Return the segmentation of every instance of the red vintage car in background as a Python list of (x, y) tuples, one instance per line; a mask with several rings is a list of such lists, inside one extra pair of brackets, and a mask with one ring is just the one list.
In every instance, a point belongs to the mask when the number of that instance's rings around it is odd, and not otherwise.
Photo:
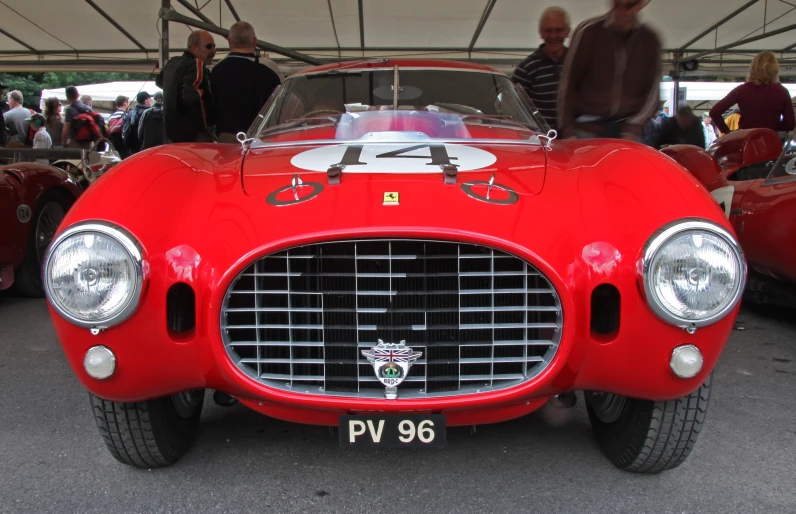
[[(40, 297), (44, 295), (41, 280), (41, 266), (45, 252), (66, 212), (82, 192), (82, 187), (65, 171), (46, 164), (31, 162), (20, 162), (0, 166), (0, 291), (15, 285), (17, 291), (26, 296)], [(0, 150), (8, 156), (21, 152), (15, 149)]]
[(748, 261), (750, 274), (747, 286), (747, 297), (755, 302), (777, 304), (796, 308), (796, 244), (796, 148), (790, 139), (784, 146), (778, 134), (768, 129), (750, 129), (732, 132), (717, 141), (706, 151), (688, 145), (676, 145), (662, 151), (676, 160), (692, 173), (711, 193), (720, 204), (733, 226)]
[[(679, 466), (693, 448), (706, 416), (713, 370), (732, 330), (746, 276), (745, 261), (727, 218), (703, 187), (668, 157), (640, 145), (619, 140), (559, 141), (538, 116), (527, 97), (501, 73), (483, 66), (442, 61), (381, 59), (317, 67), (291, 76), (271, 99), (239, 145), (179, 144), (150, 149), (122, 162), (98, 180), (68, 214), (46, 257), (44, 275), (53, 322), (71, 368), (89, 391), (98, 428), (111, 454), (122, 463), (149, 468), (171, 464), (186, 452), (197, 431), (206, 388), (225, 392), (260, 413), (283, 420), (339, 427), (341, 446), (442, 446), (447, 427), (500, 422), (528, 414), (558, 395), (583, 389), (598, 445), (620, 469), (652, 473)], [(650, 196), (649, 183), (662, 185)]]

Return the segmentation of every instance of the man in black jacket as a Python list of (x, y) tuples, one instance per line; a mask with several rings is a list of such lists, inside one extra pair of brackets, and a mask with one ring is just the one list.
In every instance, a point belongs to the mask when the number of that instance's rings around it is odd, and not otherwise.
[(6, 97), (5, 90), (7, 86), (0, 82), (0, 114), (4, 114), (10, 110), (10, 107), (6, 101)]
[(240, 132), (246, 132), (272, 93), (281, 83), (281, 79), (272, 69), (261, 63), (255, 53), (256, 39), (254, 28), (248, 22), (237, 22), (230, 27), (229, 38), (230, 53), (212, 69), (211, 84), (215, 109), (215, 116), (219, 142), (224, 143), (237, 143), (236, 134)]
[(138, 139), (141, 144), (141, 150), (143, 150), (164, 144), (163, 115), (163, 95), (160, 91), (154, 94), (155, 104), (149, 109), (144, 112), (139, 122), (138, 131)]
[(139, 130), (139, 124), (142, 117), (152, 106), (152, 97), (147, 91), (141, 91), (137, 94), (135, 107), (125, 115), (124, 120), (122, 133), (124, 144), (129, 152), (129, 156), (141, 151), (141, 142), (138, 136)]
[(8, 109), (4, 99), (4, 90), (6, 86), (0, 82), (0, 146), (5, 146), (7, 143), (7, 133), (4, 118), (4, 114)]
[(213, 112), (214, 114), (212, 95), (210, 90), (209, 75), (206, 65), (211, 63), (216, 53), (214, 40), (211, 34), (205, 31), (193, 31), (189, 37), (187, 44), (189, 49), (180, 56), (172, 58), (165, 66), (156, 79), (156, 84), (163, 89), (166, 132), (166, 138), (171, 142), (212, 142)]
[(665, 119), (659, 131), (655, 147), (659, 149), (666, 145), (685, 144), (697, 146), (701, 148), (705, 148), (705, 137), (700, 120), (693, 114), (692, 110), (689, 106), (685, 105), (678, 109), (676, 116)]
[(5, 123), (3, 115), (3, 112), (0, 108), (0, 146), (5, 146), (7, 143), (7, 133), (5, 125)]

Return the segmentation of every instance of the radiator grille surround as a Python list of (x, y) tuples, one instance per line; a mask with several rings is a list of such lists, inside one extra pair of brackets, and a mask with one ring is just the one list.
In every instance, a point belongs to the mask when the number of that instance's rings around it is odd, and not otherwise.
[(428, 398), (474, 394), (515, 386), (534, 378), (550, 364), (558, 349), (562, 328), (562, 312), (559, 297), (552, 285), (535, 267), (520, 258), (489, 247), (465, 243), (404, 239), (321, 242), (291, 248), (256, 259), (234, 279), (225, 296), (221, 314), (222, 337), (228, 356), (239, 369), (256, 382), (287, 391), (317, 395), (369, 398), (384, 398), (384, 388), (361, 351), (376, 345), (379, 338), (389, 343), (402, 342), (422, 354), (398, 388), (398, 398)]

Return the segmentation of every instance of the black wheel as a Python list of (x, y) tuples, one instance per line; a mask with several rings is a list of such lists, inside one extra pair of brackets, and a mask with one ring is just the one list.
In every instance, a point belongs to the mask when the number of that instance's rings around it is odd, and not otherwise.
[(171, 465), (177, 461), (186, 453), (196, 436), (204, 399), (204, 390), (195, 390), (142, 402), (118, 402), (105, 400), (90, 393), (90, 398), (96, 422), (102, 437), (108, 449), (115, 459), (125, 464), (142, 468), (156, 468)]
[(67, 195), (54, 192), (48, 192), (43, 195), (30, 222), (31, 226), (26, 254), (22, 263), (15, 275), (15, 285), (18, 292), (24, 296), (33, 297), (40, 297), (44, 296), (42, 285), (42, 264), (45, 253), (59, 225), (73, 202)]
[(596, 440), (602, 451), (618, 468), (628, 471), (642, 473), (655, 473), (677, 467), (684, 461), (694, 447), (705, 420), (710, 396), (712, 374), (701, 387), (689, 395), (674, 400), (664, 401), (641, 400), (605, 393), (585, 392), (587, 410)]

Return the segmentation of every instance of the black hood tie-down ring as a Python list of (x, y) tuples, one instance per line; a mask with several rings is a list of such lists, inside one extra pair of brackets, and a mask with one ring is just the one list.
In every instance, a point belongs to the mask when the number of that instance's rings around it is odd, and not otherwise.
[(305, 202), (314, 198), (320, 194), (324, 188), (322, 184), (317, 182), (303, 182), (299, 175), (295, 174), (292, 179), (290, 185), (281, 188), (274, 191), (267, 196), (266, 201), (268, 204), (279, 207), (293, 205)]
[(510, 205), (516, 203), (519, 198), (517, 193), (507, 186), (501, 184), (495, 183), (495, 175), (493, 174), (489, 181), (472, 181), (461, 184), (462, 191), (470, 197), (483, 202), (501, 205)]

